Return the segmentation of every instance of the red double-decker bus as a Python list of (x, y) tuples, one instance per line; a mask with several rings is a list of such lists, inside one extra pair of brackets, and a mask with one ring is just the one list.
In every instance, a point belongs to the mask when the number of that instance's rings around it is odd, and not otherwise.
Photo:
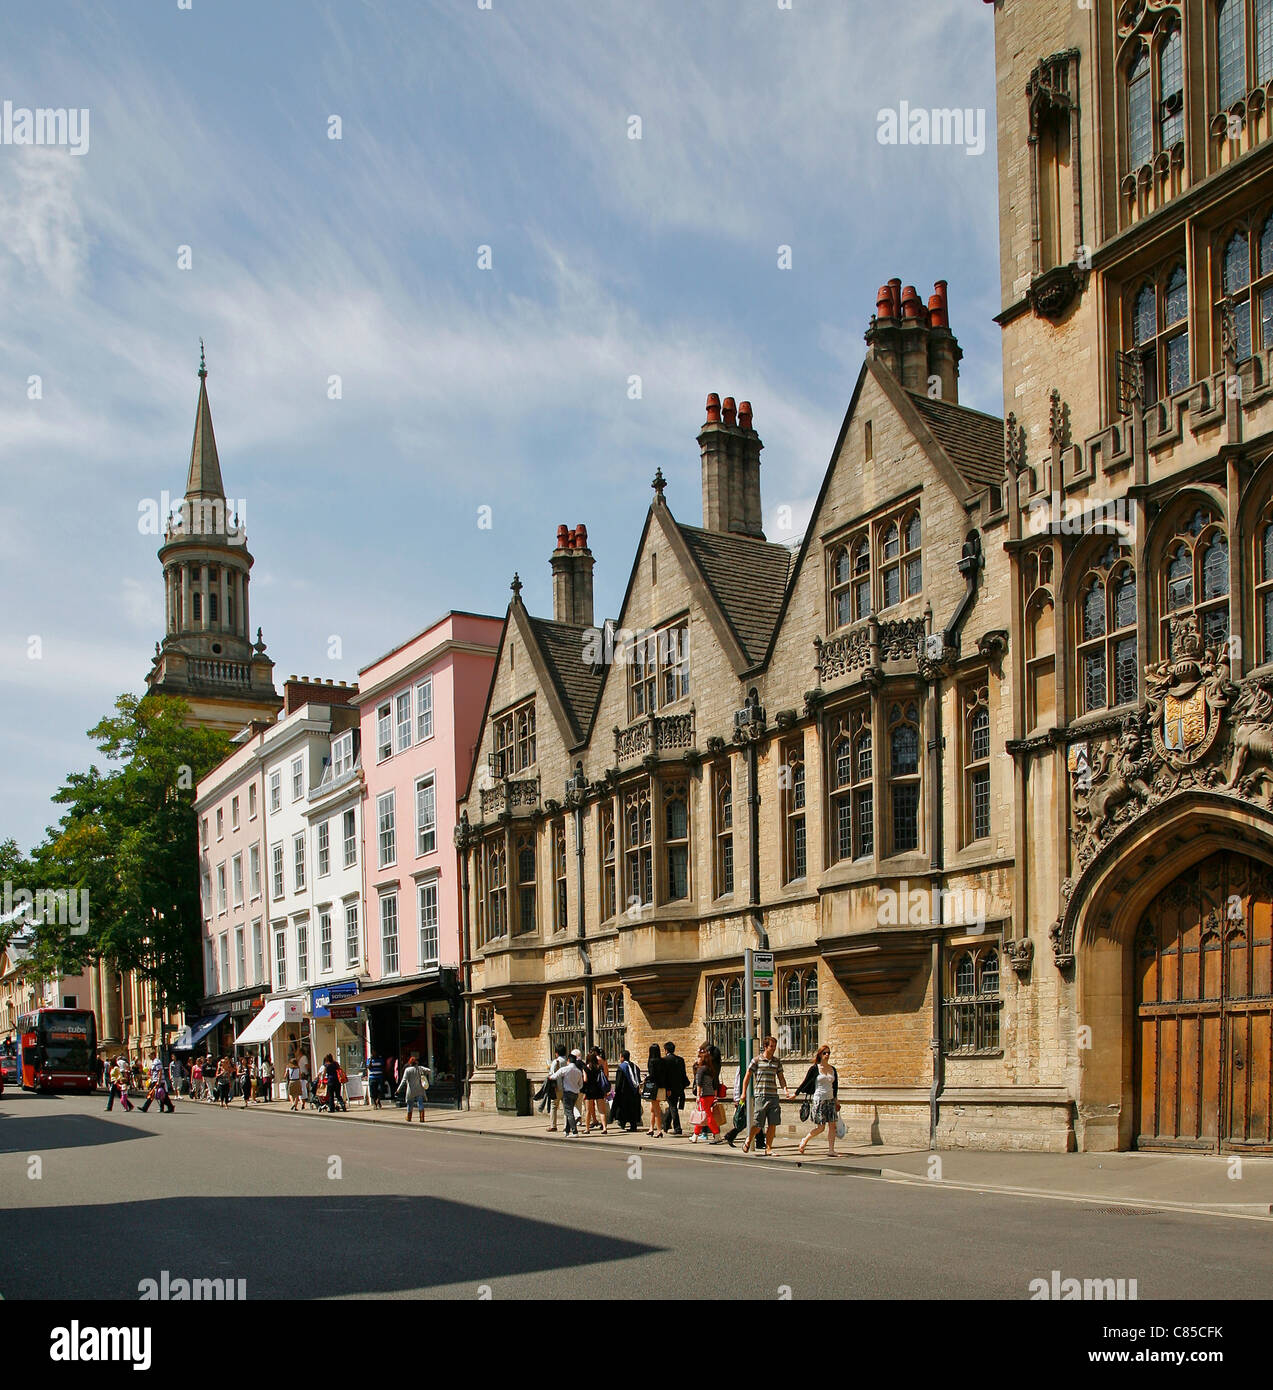
[(23, 1089), (44, 1091), (65, 1090), (94, 1091), (97, 1080), (97, 1045), (95, 1017), (90, 1010), (41, 1008), (18, 1018), (20, 1084)]

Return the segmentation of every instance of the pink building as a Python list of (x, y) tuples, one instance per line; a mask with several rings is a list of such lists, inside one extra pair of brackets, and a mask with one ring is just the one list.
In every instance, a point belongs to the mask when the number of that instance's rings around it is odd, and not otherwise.
[(373, 987), (359, 992), (355, 1007), (370, 1027), (370, 1047), (387, 1059), (417, 1054), (433, 1070), (435, 1099), (455, 1094), (456, 1072), (463, 1072), (460, 911), (454, 831), (458, 796), (466, 786), (490, 686), (503, 620), (494, 617), (453, 611), (360, 671), (358, 704), (365, 785), (362, 822), (367, 964)]

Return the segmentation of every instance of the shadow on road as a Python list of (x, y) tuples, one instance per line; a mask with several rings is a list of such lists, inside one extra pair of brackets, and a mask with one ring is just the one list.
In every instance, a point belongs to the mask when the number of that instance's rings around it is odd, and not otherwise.
[(0, 1127), (0, 1154), (22, 1153), (37, 1154), (59, 1149), (90, 1147), (153, 1136), (157, 1131), (145, 1127), (150, 1116), (143, 1118), (138, 1111), (131, 1115), (116, 1111), (124, 1116), (124, 1124), (110, 1117), (70, 1113), (6, 1114), (7, 1123)]
[[(137, 1299), (143, 1279), (180, 1278), (245, 1279), (248, 1299), (372, 1296), (453, 1284), (478, 1286), (501, 1278), (629, 1259), (656, 1251), (657, 1247), (444, 1199), (395, 1196), (343, 1196), (327, 1201), (304, 1198), (209, 1198), (195, 1197), (5, 1211), (5, 1247), (0, 1252), (0, 1278), (6, 1299), (83, 1298)], [(77, 1251), (74, 1261), (24, 1260), (20, 1279), (7, 1257), (11, 1251)]]

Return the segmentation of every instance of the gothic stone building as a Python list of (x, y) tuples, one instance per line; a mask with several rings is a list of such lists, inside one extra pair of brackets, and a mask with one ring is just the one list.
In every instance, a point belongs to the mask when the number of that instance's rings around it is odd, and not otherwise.
[(490, 1102), (494, 1066), (542, 1069), (557, 1039), (643, 1054), (651, 1041), (716, 1039), (728, 1055), (742, 1029), (742, 948), (769, 945), (780, 967), (771, 1023), (793, 1059), (832, 1043), (853, 1140), (1050, 1148), (1273, 1148), (1273, 174), (1273, 0), (996, 1), (1005, 424), (957, 405), (958, 349), (948, 327), (943, 285), (928, 304), (895, 281), (881, 288), (865, 361), (804, 542), (795, 557), (760, 535), (759, 450), (748, 407), (710, 401), (702, 434), (703, 526), (680, 524), (657, 484), (617, 625), (658, 635), (652, 664), (592, 661), (591, 558), (581, 533), (559, 532), (551, 623), (511, 603), (461, 835), (475, 1103)]

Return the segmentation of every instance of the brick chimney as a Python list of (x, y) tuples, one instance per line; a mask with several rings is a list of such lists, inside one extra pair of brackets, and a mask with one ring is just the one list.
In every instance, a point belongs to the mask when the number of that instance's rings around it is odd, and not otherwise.
[(557, 530), (556, 547), (551, 556), (553, 576), (553, 609), (555, 622), (577, 627), (589, 628), (594, 625), (593, 572), (595, 561), (587, 543), (587, 527), (582, 523), (572, 530), (562, 523)]
[(337, 683), (330, 679), (325, 680), (319, 677), (291, 675), (284, 684), (284, 705), (282, 716), (287, 717), (308, 703), (338, 706), (351, 704), (358, 693), (357, 683), (350, 685), (343, 681)]
[(950, 329), (946, 280), (937, 281), (926, 307), (914, 286), (902, 287), (902, 282), (895, 277), (877, 291), (876, 311), (864, 336), (879, 360), (889, 368), (905, 388), (920, 394), (935, 396), (952, 404), (958, 404), (958, 365), (963, 353)]
[(733, 397), (726, 397), (723, 403), (715, 392), (706, 397), (706, 420), (698, 437), (702, 463), (703, 527), (711, 531), (736, 534), (763, 539), (760, 481), (760, 454), (764, 444), (752, 426), (751, 402), (744, 401), (736, 406)]

